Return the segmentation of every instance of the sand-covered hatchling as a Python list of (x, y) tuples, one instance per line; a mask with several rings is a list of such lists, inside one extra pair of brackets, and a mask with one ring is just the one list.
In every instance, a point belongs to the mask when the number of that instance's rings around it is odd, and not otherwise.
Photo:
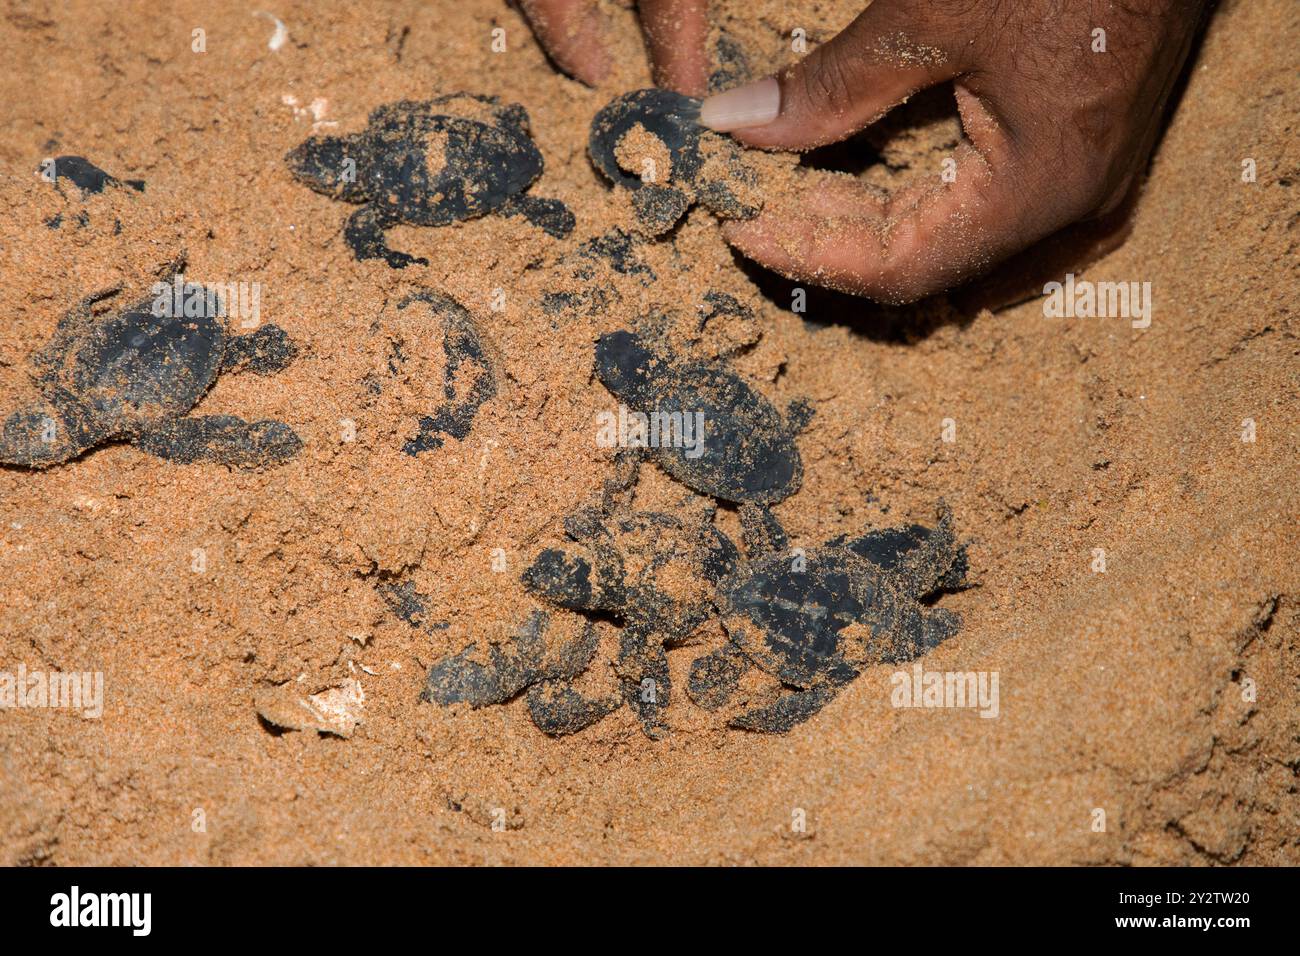
[[(417, 433), (403, 444), (403, 452), (414, 457), (442, 446), (447, 436), (461, 441), (468, 436), (480, 408), (498, 393), (498, 380), (489, 345), (468, 311), (447, 294), (421, 289), (407, 296), (397, 304), (399, 313), (411, 308), (424, 308), (441, 321), (441, 343), (445, 363), (443, 371), (443, 401), (428, 413), (419, 417)], [(408, 356), (398, 347), (390, 358), (389, 367), (394, 374), (401, 372)]]
[(693, 662), (687, 689), (692, 701), (710, 710), (729, 703), (744, 673), (753, 666), (778, 679), (783, 689), (773, 702), (745, 709), (729, 721), (734, 728), (782, 734), (817, 713), (866, 667), (913, 660), (957, 633), (961, 618), (947, 609), (927, 606), (922, 600), (965, 585), (967, 553), (955, 536), (950, 511), (941, 505), (935, 528), (914, 525), (872, 531), (850, 540), (840, 538), (804, 552), (790, 550), (784, 531), (766, 509), (748, 505), (742, 512), (747, 558), (717, 586), (716, 606), (730, 642)]
[(287, 367), (298, 351), (280, 327), (268, 324), (247, 335), (232, 335), (218, 292), (196, 283), (187, 283), (170, 273), (158, 287), (168, 290), (120, 309), (97, 313), (97, 306), (118, 292), (114, 289), (87, 297), (62, 317), (51, 340), (31, 356), (31, 379), (38, 397), (7, 416), (0, 427), (0, 464), (44, 468), (72, 460), (92, 448), (113, 441), (127, 441), (156, 456), (183, 464), (203, 460), (244, 468), (284, 463), (298, 453), (302, 442), (290, 426), (277, 420), (248, 421), (231, 415), (187, 415), (220, 374), (242, 370), (265, 376)]
[[(457, 653), (441, 658), (431, 666), (419, 699), (445, 708), (463, 703), (475, 708), (505, 703), (527, 690), (528, 711), (534, 724), (548, 735), (559, 736), (580, 730), (614, 709), (621, 701), (588, 701), (573, 691), (569, 683), (589, 667), (597, 650), (597, 634), (591, 622), (580, 622), (578, 628), (564, 632), (552, 626), (551, 614), (538, 608), (510, 633), (474, 641)], [(429, 599), (407, 582), (382, 586), (381, 593), (392, 612), (413, 626), (432, 634), (447, 629), (448, 623), (429, 619)]]
[[(746, 557), (714, 524), (709, 509), (689, 518), (665, 512), (583, 509), (565, 519), (566, 543), (541, 551), (523, 576), (527, 589), (550, 605), (598, 617), (608, 615), (622, 625), (615, 669), (622, 682), (622, 695), (591, 696), (576, 689), (575, 680), (594, 657), (594, 647), (566, 658), (571, 671), (548, 680), (532, 677), (529, 704), (536, 724), (550, 734), (572, 733), (591, 725), (626, 702), (637, 713), (648, 736), (663, 736), (670, 688), (666, 648), (687, 643), (711, 617), (721, 621), (727, 644), (693, 661), (686, 691), (693, 702), (710, 711), (733, 705), (732, 728), (782, 734), (814, 715), (867, 667), (910, 661), (936, 647), (960, 629), (960, 616), (944, 608), (931, 606), (935, 597), (966, 586), (967, 553), (955, 536), (950, 510), (941, 505), (936, 526), (909, 525), (871, 531), (853, 539), (837, 538), (811, 550), (791, 549), (783, 530), (767, 507), (747, 503), (739, 509)], [(493, 663), (490, 695), (484, 695), (482, 674), (457, 668), (457, 687), (469, 681), (481, 703), (499, 702), (521, 689), (530, 672), (513, 661), (522, 654), (541, 660), (536, 634)], [(732, 704), (746, 672), (754, 668), (776, 679), (775, 694), (762, 702)]]
[(628, 453), (652, 456), (666, 472), (693, 490), (732, 503), (775, 503), (796, 492), (802, 479), (802, 464), (795, 438), (811, 417), (811, 407), (798, 400), (783, 413), (722, 361), (706, 361), (680, 354), (657, 335), (620, 330), (603, 335), (596, 344), (595, 365), (598, 378), (615, 397), (645, 418), (647, 429), (655, 430), (638, 443), (642, 450)]
[(670, 680), (665, 648), (684, 641), (712, 613), (713, 589), (734, 568), (739, 556), (733, 543), (713, 527), (711, 509), (686, 518), (662, 512), (584, 508), (564, 519), (565, 544), (541, 551), (522, 577), (530, 593), (557, 607), (590, 614), (613, 616), (621, 625), (615, 669), (622, 683), (622, 696), (592, 699), (563, 681), (538, 690), (551, 712), (553, 722), (569, 733), (583, 728), (626, 702), (635, 711), (647, 736), (660, 737), (666, 730), (663, 713), (670, 700)]
[(489, 214), (520, 215), (553, 237), (566, 237), (574, 226), (574, 215), (561, 200), (537, 198), (524, 192), (543, 173), (543, 157), (530, 136), (528, 114), (520, 104), (501, 104), (497, 98), (457, 92), (425, 101), (403, 101), (375, 108), (364, 131), (350, 135), (310, 137), (285, 157), (292, 175), (315, 191), (361, 207), (348, 219), (343, 236), (358, 259), (381, 258), (395, 269), (428, 262), (388, 247), (384, 231), (398, 224), (439, 227)]
[(653, 236), (669, 231), (697, 200), (722, 219), (748, 219), (762, 210), (755, 171), (744, 161), (742, 150), (731, 140), (698, 125), (701, 100), (668, 90), (644, 89), (622, 95), (605, 106), (593, 119), (589, 139), (589, 153), (594, 164), (615, 186), (630, 190), (640, 227)]

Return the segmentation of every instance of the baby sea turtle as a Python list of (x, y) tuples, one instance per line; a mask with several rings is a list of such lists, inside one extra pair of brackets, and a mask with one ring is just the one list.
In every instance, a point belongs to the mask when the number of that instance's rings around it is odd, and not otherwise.
[[(251, 422), (229, 415), (185, 417), (221, 373), (245, 370), (264, 375), (279, 371), (290, 363), (298, 351), (279, 326), (265, 325), (250, 335), (230, 335), (220, 298), (213, 289), (169, 279), (154, 286), (155, 295), (117, 312), (95, 315), (91, 308), (116, 290), (88, 297), (62, 317), (50, 342), (32, 355), (33, 380), (41, 400), (8, 416), (0, 430), (0, 464), (44, 468), (73, 459), (91, 448), (113, 440), (125, 440), (156, 456), (182, 463), (204, 460), (240, 467), (280, 464), (297, 454), (302, 442), (288, 425), (271, 419)], [(183, 289), (179, 303), (171, 290)]]
[(735, 568), (739, 555), (731, 541), (713, 527), (711, 509), (688, 521), (667, 512), (583, 509), (565, 519), (566, 546), (542, 550), (522, 577), (529, 591), (555, 606), (583, 612), (612, 615), (622, 623), (616, 669), (623, 686), (622, 698), (590, 699), (561, 681), (544, 689), (557, 724), (571, 732), (591, 724), (626, 701), (636, 712), (648, 737), (659, 737), (664, 731), (663, 712), (669, 701), (670, 685), (665, 646), (684, 640), (712, 614), (713, 588)]
[(588, 148), (594, 165), (615, 185), (630, 190), (640, 225), (653, 236), (670, 230), (697, 200), (721, 218), (749, 219), (760, 211), (755, 172), (744, 162), (740, 148), (731, 140), (701, 127), (698, 122), (701, 100), (668, 90), (644, 89), (621, 95), (602, 109), (593, 119)]
[[(591, 622), (583, 622), (577, 636), (553, 637), (550, 633), (551, 623), (549, 613), (539, 610), (532, 613), (514, 635), (504, 642), (488, 643), (483, 654), (475, 643), (434, 665), (428, 675), (421, 699), (444, 706), (465, 702), (476, 708), (505, 702), (526, 690), (530, 716), (537, 727), (549, 735), (563, 735), (578, 729), (573, 722), (581, 717), (579, 709), (569, 704), (564, 694), (569, 682), (589, 666), (597, 650), (597, 633)], [(555, 703), (558, 690), (560, 706)]]
[(693, 490), (728, 502), (773, 503), (788, 497), (799, 488), (803, 468), (794, 437), (812, 415), (808, 404), (793, 402), (787, 417), (722, 362), (707, 362), (681, 357), (651, 336), (620, 330), (601, 336), (595, 350), (596, 373), (609, 392), (641, 416), (634, 423), (647, 434), (629, 437), (625, 445), (639, 445), (672, 476)]
[[(551, 735), (562, 735), (582, 728), (609, 711), (609, 707), (583, 721), (582, 708), (568, 699), (568, 683), (588, 667), (597, 651), (597, 634), (591, 622), (583, 622), (577, 634), (554, 635), (549, 614), (540, 610), (534, 611), (514, 633), (502, 641), (485, 641), (481, 651), (477, 641), (432, 665), (419, 699), (445, 707), (464, 702), (475, 708), (504, 703), (526, 690), (530, 715), (536, 727)], [(433, 634), (448, 627), (448, 622), (432, 620), (429, 597), (417, 591), (410, 582), (381, 584), (379, 591), (392, 612), (412, 626)]]
[[(77, 188), (77, 197), (83, 205), (71, 213), (71, 219), (65, 219), (65, 212), (61, 211), (46, 219), (44, 224), (51, 230), (57, 230), (68, 224), (80, 229), (90, 225), (90, 215), (85, 203), (87, 195), (103, 193), (106, 187), (128, 188), (142, 193), (146, 182), (137, 179), (121, 180), (101, 169), (83, 157), (74, 155), (63, 155), (43, 161), (37, 171), (38, 175), (55, 186), (61, 194), (65, 192), (60, 184), (68, 181)], [(121, 222), (115, 219), (113, 231), (117, 235), (121, 230)]]
[(774, 703), (745, 710), (730, 721), (735, 728), (782, 734), (816, 713), (865, 668), (876, 664), (909, 662), (958, 632), (961, 617), (946, 609), (927, 607), (921, 599), (964, 586), (968, 563), (965, 548), (956, 541), (949, 509), (941, 506), (939, 523), (933, 529), (915, 525), (869, 532), (853, 540), (837, 539), (807, 552), (789, 552), (784, 531), (766, 509), (746, 506), (741, 513), (749, 558), (717, 586), (717, 604), (730, 644), (693, 662), (687, 690), (693, 702), (712, 710), (729, 701), (742, 675), (753, 666), (777, 678), (786, 688)]
[(527, 111), (520, 105), (501, 105), (496, 98), (456, 92), (424, 102), (406, 101), (380, 106), (371, 113), (366, 129), (353, 135), (312, 137), (291, 151), (285, 159), (293, 175), (319, 193), (362, 206), (346, 223), (343, 235), (358, 259), (382, 258), (394, 269), (428, 262), (387, 247), (384, 232), (394, 225), (442, 226), (495, 212), (522, 216), (556, 238), (567, 236), (575, 224), (571, 211), (560, 200), (536, 198), (523, 193), (543, 171), (543, 157), (530, 137)]
[(74, 155), (63, 155), (44, 161), (38, 171), (43, 177), (56, 184), (61, 180), (66, 180), (74, 184), (83, 195), (90, 193), (102, 193), (106, 186), (127, 187), (143, 193), (145, 186), (143, 179), (121, 180), (101, 169), (83, 157)]
[[(950, 510), (941, 504), (936, 527), (913, 525), (870, 531), (854, 539), (836, 538), (813, 550), (789, 549), (786, 534), (766, 507), (746, 503), (739, 510), (747, 559), (714, 524), (711, 507), (691, 517), (614, 506), (609, 488), (604, 508), (583, 508), (564, 519), (566, 544), (542, 550), (522, 576), (528, 591), (555, 607), (613, 619), (621, 625), (615, 669), (622, 693), (592, 697), (577, 682), (594, 659), (598, 644), (589, 620), (577, 638), (547, 640), (548, 614), (535, 611), (517, 634), (480, 654), (475, 645), (434, 665), (422, 697), (444, 705), (465, 701), (475, 707), (504, 702), (527, 689), (531, 719), (545, 733), (557, 736), (581, 731), (626, 703), (636, 712), (648, 737), (663, 736), (671, 686), (665, 648), (687, 641), (710, 617), (720, 619), (729, 643), (693, 661), (686, 691), (696, 704), (712, 711), (730, 702), (746, 672), (756, 668), (778, 679), (784, 688), (775, 702), (745, 709), (729, 721), (734, 728), (782, 734), (815, 714), (867, 666), (911, 661), (958, 632), (961, 618), (949, 610), (929, 606), (940, 593), (966, 587), (967, 549), (956, 540)], [(385, 599), (414, 626), (424, 619), (425, 602), (395, 593)]]
[[(426, 305), (433, 315), (442, 317), (442, 347), (445, 359), (443, 389), (444, 401), (428, 415), (420, 416), (417, 434), (405, 443), (402, 450), (412, 456), (441, 447), (446, 435), (461, 441), (467, 437), (480, 407), (498, 393), (497, 376), (485, 341), (468, 311), (451, 297), (433, 291), (421, 291), (410, 294), (397, 305), (400, 312), (416, 304)], [(390, 361), (390, 369), (395, 372), (406, 356), (398, 349)]]

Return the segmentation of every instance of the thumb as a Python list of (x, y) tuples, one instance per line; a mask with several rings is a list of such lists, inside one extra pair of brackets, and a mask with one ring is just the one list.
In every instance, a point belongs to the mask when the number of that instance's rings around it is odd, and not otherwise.
[(876, 0), (846, 28), (799, 62), (776, 75), (707, 98), (701, 106), (700, 123), (717, 131), (735, 132), (736, 138), (750, 145), (766, 148), (807, 149), (846, 139), (919, 90), (957, 76), (962, 71), (958, 59), (965, 44), (949, 42), (958, 33), (950, 19), (934, 12), (929, 4), (907, 0)]

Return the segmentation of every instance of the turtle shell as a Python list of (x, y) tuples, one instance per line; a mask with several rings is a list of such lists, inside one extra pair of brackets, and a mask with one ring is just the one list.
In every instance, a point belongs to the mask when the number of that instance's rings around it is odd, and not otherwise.
[(543, 172), (543, 157), (527, 134), (527, 115), (521, 106), (499, 107), (493, 99), (458, 93), (426, 102), (405, 101), (379, 107), (372, 114), (364, 136), (365, 166), (359, 170), (366, 193), (395, 219), (417, 225), (440, 226), (489, 214), (526, 189)]
[(772, 403), (724, 365), (689, 360), (677, 362), (652, 350), (644, 340), (629, 331), (618, 331), (601, 337), (596, 348), (596, 372), (607, 388), (631, 408), (646, 415), (659, 414), (658, 422), (702, 423), (702, 447), (685, 442), (662, 444), (653, 450), (665, 471), (695, 491), (731, 502), (772, 503), (786, 498), (799, 488), (803, 468), (792, 428)]
[(663, 143), (672, 157), (673, 180), (692, 182), (702, 163), (698, 119), (701, 100), (668, 90), (654, 88), (635, 91), (616, 98), (599, 111), (593, 119), (589, 137), (589, 150), (593, 163), (614, 183), (633, 190), (642, 188), (641, 178), (627, 173), (619, 166), (615, 150), (622, 137), (639, 124)]
[(155, 315), (154, 300), (148, 300), (98, 320), (72, 344), (61, 368), (55, 374), (58, 381), (96, 421), (116, 432), (131, 431), (145, 424), (186, 414), (217, 378), (228, 334), (216, 298), (201, 286), (186, 285), (187, 298), (196, 295), (201, 303), (194, 316)]

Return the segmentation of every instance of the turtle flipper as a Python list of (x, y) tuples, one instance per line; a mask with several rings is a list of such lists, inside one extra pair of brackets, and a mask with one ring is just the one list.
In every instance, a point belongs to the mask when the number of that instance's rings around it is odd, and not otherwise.
[(569, 681), (559, 680), (548, 680), (535, 685), (529, 690), (527, 698), (530, 715), (535, 725), (549, 736), (564, 736), (583, 730), (622, 706), (623, 700), (616, 696), (596, 699), (587, 697), (574, 689)]
[(923, 545), (929, 536), (931, 530), (918, 524), (889, 528), (875, 529), (844, 543), (845, 547), (883, 569), (892, 570), (898, 568), (910, 553)]
[(376, 588), (390, 611), (413, 628), (419, 628), (431, 633), (447, 629), (450, 622), (434, 620), (430, 610), (431, 600), (429, 596), (418, 591), (411, 581), (384, 582)]
[(769, 507), (760, 504), (744, 503), (739, 508), (743, 544), (748, 555), (751, 559), (767, 555), (785, 552), (789, 546), (788, 537)]
[(630, 624), (623, 628), (620, 643), (620, 651), (617, 669), (623, 679), (625, 699), (641, 720), (645, 734), (653, 739), (659, 739), (667, 730), (662, 717), (670, 698), (671, 682), (662, 636), (652, 633), (644, 625)]
[(630, 507), (633, 492), (639, 481), (641, 464), (645, 459), (644, 450), (639, 448), (620, 448), (614, 455), (614, 477), (604, 482), (601, 494), (601, 510), (608, 515), (621, 507)]
[(124, 186), (143, 192), (146, 184), (141, 180), (120, 180), (95, 165), (81, 156), (67, 155), (57, 157), (52, 161), (54, 180), (66, 179), (76, 185), (83, 195), (89, 193), (101, 193), (106, 186)]
[(800, 691), (787, 691), (769, 706), (746, 710), (731, 720), (729, 725), (741, 729), (766, 733), (784, 733), (813, 716), (835, 697), (840, 688), (828, 685), (822, 685), (812, 689)]
[(64, 415), (48, 404), (37, 404), (20, 409), (8, 416), (0, 427), (0, 464), (37, 468), (44, 468), (71, 460), (95, 445), (111, 437), (109, 429), (95, 424), (90, 417), (76, 414)]
[(298, 353), (298, 348), (279, 325), (268, 324), (247, 335), (231, 336), (226, 342), (221, 364), (221, 372), (232, 372), (249, 371), (259, 375), (268, 375), (282, 370), (292, 363)]
[(520, 215), (552, 237), (562, 239), (567, 237), (572, 231), (576, 223), (574, 215), (567, 205), (560, 200), (534, 197), (526, 194), (520, 194), (512, 197), (497, 210), (504, 216)]
[(736, 690), (740, 679), (751, 665), (745, 656), (729, 645), (697, 659), (692, 663), (687, 686), (687, 695), (699, 706), (709, 710), (714, 710), (726, 704)]
[(646, 184), (632, 193), (632, 202), (638, 221), (644, 229), (654, 236), (659, 236), (671, 230), (684, 216), (692, 203), (692, 197), (680, 189), (656, 184)]
[(347, 221), (344, 228), (344, 238), (358, 260), (381, 258), (392, 268), (404, 268), (409, 265), (428, 265), (427, 259), (417, 257), (389, 248), (386, 243), (385, 230), (393, 223), (382, 214), (375, 204), (369, 202), (356, 211)]
[(922, 613), (922, 633), (921, 642), (922, 652), (930, 650), (956, 634), (960, 630), (962, 622), (961, 616), (955, 612), (942, 608), (934, 608)]
[(234, 416), (214, 415), (168, 419), (151, 426), (138, 434), (132, 441), (141, 449), (160, 458), (181, 464), (188, 464), (198, 461), (209, 461), (234, 467), (245, 468), (284, 464), (301, 450), (302, 441), (286, 423), (272, 420), (249, 422)]

